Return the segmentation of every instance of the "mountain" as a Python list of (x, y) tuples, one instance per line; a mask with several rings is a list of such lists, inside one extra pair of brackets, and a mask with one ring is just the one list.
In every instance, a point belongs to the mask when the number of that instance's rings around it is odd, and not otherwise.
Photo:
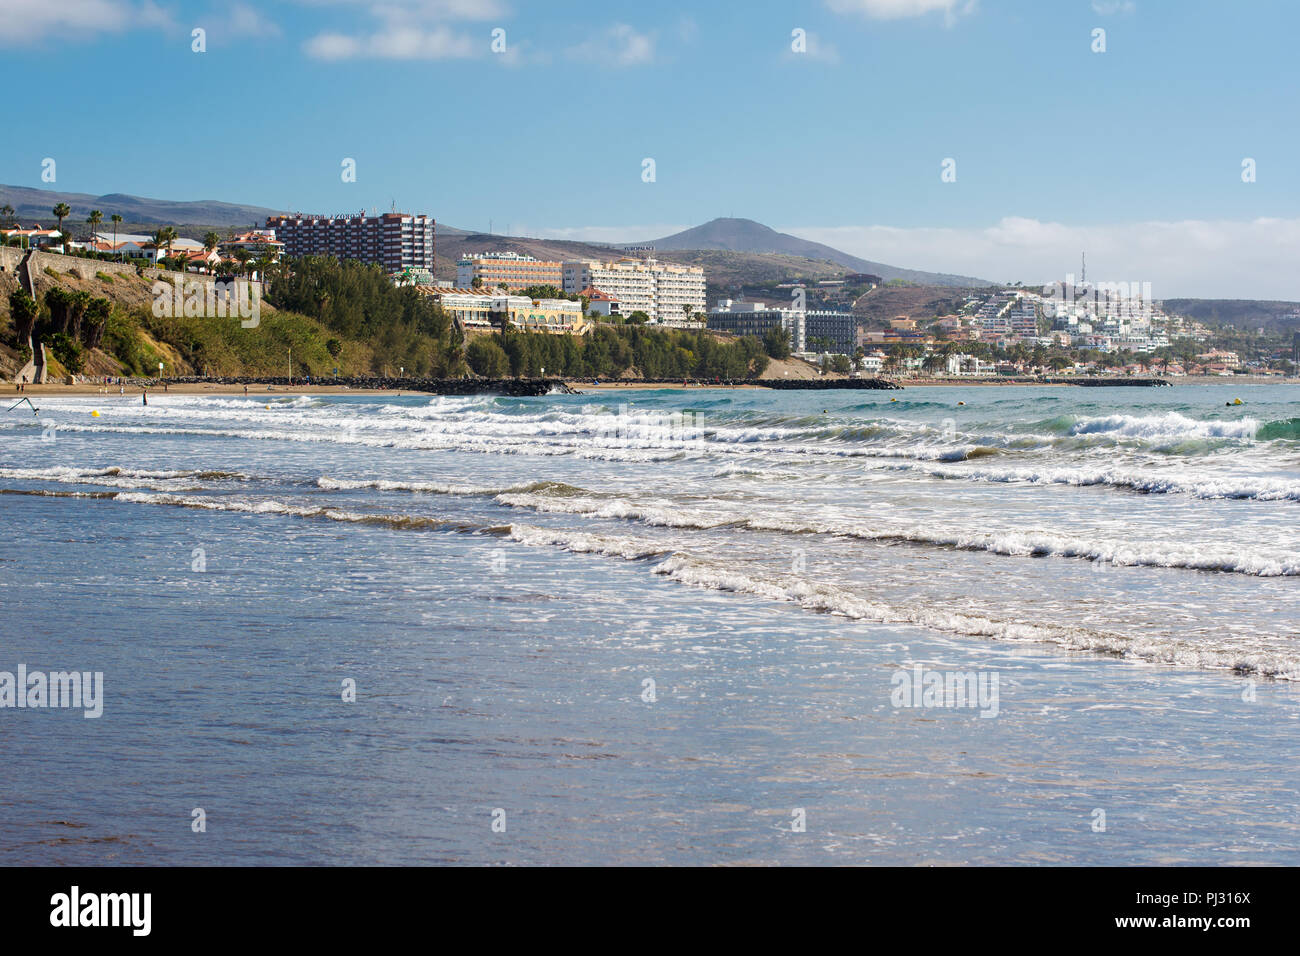
[(210, 200), (179, 202), (146, 198), (123, 194), (90, 195), (0, 184), (0, 205), (8, 204), (15, 208), (17, 220), (23, 223), (38, 222), (48, 228), (56, 224), (52, 209), (59, 202), (66, 203), (73, 211), (65, 222), (71, 225), (83, 225), (90, 210), (97, 209), (103, 213), (105, 223), (101, 228), (106, 230), (109, 216), (115, 213), (122, 215), (126, 224), (184, 225), (191, 224), (227, 228), (244, 228), (264, 225), (266, 217), (278, 212), (269, 208)]
[(779, 232), (753, 220), (736, 218), (717, 218), (701, 225), (663, 238), (635, 244), (655, 246), (657, 252), (661, 250), (719, 250), (740, 253), (778, 254), (830, 262), (854, 272), (878, 275), (886, 280), (901, 279), (923, 285), (969, 287), (994, 285), (987, 281), (969, 277), (910, 270), (859, 258), (826, 245)]

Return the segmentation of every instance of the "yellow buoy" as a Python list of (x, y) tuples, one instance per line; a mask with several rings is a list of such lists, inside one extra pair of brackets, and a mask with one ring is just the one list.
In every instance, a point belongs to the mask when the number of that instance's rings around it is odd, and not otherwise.
[(100, 417), (100, 414), (98, 410), (92, 410), (91, 415), (93, 417)]
[(957, 404), (960, 406), (964, 406), (965, 404), (965, 402), (963, 401), (959, 401)]

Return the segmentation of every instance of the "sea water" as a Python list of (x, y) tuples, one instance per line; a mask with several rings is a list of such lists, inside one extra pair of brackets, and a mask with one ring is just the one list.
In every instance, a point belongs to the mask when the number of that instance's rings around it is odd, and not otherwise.
[(206, 397), (180, 395), (44, 397), (0, 420), (0, 670), (103, 672), (101, 716), (59, 707), (0, 707), (0, 741), (8, 768), (0, 792), (0, 861), (8, 863), (1300, 863), (1300, 545), (1300, 409), (1292, 386), (1178, 386), (1173, 388), (915, 387), (903, 391), (617, 390), (517, 399), (378, 395)]

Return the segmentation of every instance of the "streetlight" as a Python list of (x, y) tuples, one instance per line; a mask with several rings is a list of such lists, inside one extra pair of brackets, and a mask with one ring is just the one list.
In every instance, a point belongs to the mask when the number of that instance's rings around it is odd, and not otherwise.
[(160, 361), (158, 364), (158, 375), (160, 381), (162, 379), (163, 373), (164, 363)]

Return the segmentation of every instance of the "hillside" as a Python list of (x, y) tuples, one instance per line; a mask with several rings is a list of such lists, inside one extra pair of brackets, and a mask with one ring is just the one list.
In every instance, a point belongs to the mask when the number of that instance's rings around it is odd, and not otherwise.
[[(243, 328), (238, 318), (158, 317), (152, 313), (154, 270), (143, 276), (121, 266), (50, 253), (36, 253), (34, 277), (41, 310), (35, 336), (50, 348), (52, 376), (61, 377), (75, 370), (88, 375), (155, 376), (160, 360), (169, 376), (285, 375), (291, 349), (294, 374), (327, 377), (337, 367), (343, 375), (380, 374), (403, 367), (417, 375), (455, 373), (461, 360), (452, 353), (447, 320), (412, 290), (395, 288), (380, 269), (352, 264), (327, 266), (325, 275), (313, 277), (326, 295), (312, 302), (287, 284), (283, 294), (298, 310), (277, 309), (264, 297), (257, 327)], [(111, 313), (97, 348), (82, 334), (55, 320), (46, 295), (53, 289), (107, 301)], [(12, 273), (0, 273), (0, 380), (11, 381), (26, 360), (10, 309), (9, 294), (18, 288)], [(62, 344), (55, 334), (68, 331)]]
[(937, 286), (979, 287), (994, 284), (977, 278), (906, 269), (857, 257), (828, 246), (774, 230), (753, 220), (737, 218), (717, 218), (699, 226), (665, 237), (640, 243), (655, 246), (657, 252), (668, 250), (720, 250), (733, 253), (774, 254), (830, 263), (850, 272), (873, 274), (886, 279), (902, 279), (919, 284)]
[(1251, 331), (1261, 328), (1275, 332), (1300, 330), (1300, 302), (1253, 300), (1188, 299), (1165, 299), (1162, 304), (1165, 310), (1211, 324), (1224, 324)]
[(860, 297), (852, 309), (871, 327), (882, 327), (895, 317), (904, 316), (924, 321), (938, 316), (951, 314), (959, 310), (965, 297), (964, 290), (951, 287), (935, 286), (881, 286)]

